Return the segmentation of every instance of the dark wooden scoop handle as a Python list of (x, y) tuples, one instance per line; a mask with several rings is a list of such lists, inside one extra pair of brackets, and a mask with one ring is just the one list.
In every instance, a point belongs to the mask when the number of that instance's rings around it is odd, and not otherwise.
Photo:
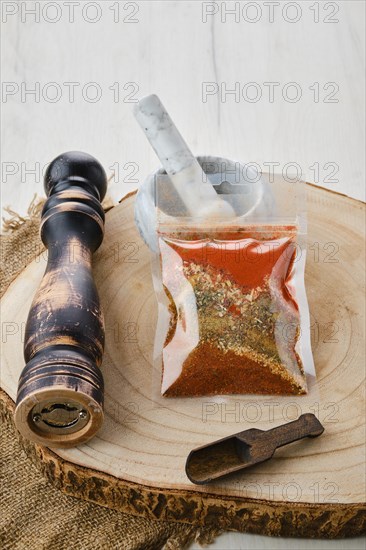
[(98, 161), (89, 155), (79, 152), (70, 152), (59, 156), (50, 165), (45, 176), (44, 186), (48, 197), (43, 209), (40, 232), (42, 240), (48, 250), (48, 261), (46, 270), (29, 312), (25, 333), (24, 354), (26, 365), (20, 375), (15, 413), (15, 422), (19, 431), (27, 438), (49, 446), (70, 447), (84, 442), (94, 435), (103, 422), (103, 379), (100, 370), (104, 345), (104, 324), (97, 291), (92, 276), (92, 255), (102, 242), (104, 230), (104, 214), (101, 202), (105, 195), (107, 186), (106, 174)]
[(310, 413), (304, 413), (297, 419), (282, 425), (263, 432), (258, 435), (257, 430), (250, 430), (237, 434), (237, 438), (245, 443), (258, 447), (264, 452), (264, 448), (271, 454), (278, 448), (306, 437), (317, 437), (323, 433), (324, 428), (314, 414)]

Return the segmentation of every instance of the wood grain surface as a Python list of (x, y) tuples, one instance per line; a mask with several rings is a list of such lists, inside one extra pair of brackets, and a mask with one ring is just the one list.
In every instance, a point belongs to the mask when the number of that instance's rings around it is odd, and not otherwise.
[[(23, 443), (38, 464), (63, 491), (109, 506), (159, 519), (168, 518), (202, 524), (217, 523), (226, 528), (274, 535), (320, 537), (352, 536), (363, 532), (365, 519), (364, 452), (365, 407), (363, 398), (364, 378), (364, 317), (362, 236), (365, 210), (363, 203), (309, 186), (309, 252), (306, 275), (307, 288), (311, 311), (314, 355), (318, 379), (318, 391), (311, 391), (306, 401), (260, 399), (236, 396), (230, 401), (160, 399), (152, 390), (151, 365), (156, 313), (156, 304), (151, 280), (148, 251), (136, 231), (133, 221), (133, 195), (107, 213), (105, 240), (95, 259), (94, 274), (106, 317), (106, 353), (102, 368), (106, 384), (106, 420), (100, 432), (91, 442), (76, 449), (49, 451)], [(204, 487), (193, 486), (185, 476), (184, 465), (188, 452), (193, 448), (249, 427), (270, 428), (309, 410), (317, 414), (326, 429), (320, 438), (294, 444), (277, 452), (274, 459), (240, 476)], [(10, 411), (23, 361), (21, 349), (22, 327), (35, 290), (46, 266), (42, 255), (28, 266), (12, 284), (2, 300), (3, 322), (20, 327), (3, 343), (2, 364), (2, 388), (9, 396), (6, 407)]]

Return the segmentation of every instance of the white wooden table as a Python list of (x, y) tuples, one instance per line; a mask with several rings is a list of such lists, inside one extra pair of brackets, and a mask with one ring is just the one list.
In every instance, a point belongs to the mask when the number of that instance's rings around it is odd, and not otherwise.
[[(290, 177), (300, 177), (364, 201), (365, 138), (364, 81), (365, 4), (363, 0), (280, 2), (120, 1), (38, 2), (1, 2), (2, 80), (2, 203), (24, 214), (35, 192), (42, 196), (42, 176), (47, 163), (61, 152), (75, 149), (84, 150), (96, 156), (115, 177), (111, 192), (116, 199), (135, 188), (158, 163), (132, 116), (133, 102), (143, 95), (157, 93), (171, 113), (190, 146), (197, 153), (211, 153), (251, 163), (264, 171), (282, 172)], [(365, 540), (327, 541), (289, 540), (237, 534), (224, 534), (211, 548), (235, 548), (364, 549)]]

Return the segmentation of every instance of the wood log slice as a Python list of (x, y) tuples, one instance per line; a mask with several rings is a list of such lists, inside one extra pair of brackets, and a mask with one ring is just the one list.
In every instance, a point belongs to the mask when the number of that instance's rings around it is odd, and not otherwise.
[[(105, 316), (106, 330), (106, 348), (102, 369), (105, 381), (105, 422), (98, 434), (88, 443), (73, 449), (48, 449), (21, 439), (24, 449), (52, 483), (68, 494), (126, 512), (159, 520), (170, 520), (270, 535), (332, 538), (358, 535), (365, 532), (366, 515), (365, 494), (365, 370), (364, 339), (365, 317), (364, 282), (364, 237), (365, 207), (363, 203), (313, 186), (308, 186), (308, 216), (309, 226), (306, 283), (311, 315), (312, 344), (317, 376), (317, 385), (306, 398), (263, 398), (259, 396), (236, 396), (225, 399), (171, 399), (158, 397), (152, 363), (157, 307), (150, 270), (150, 253), (138, 234), (133, 221), (134, 194), (130, 195), (107, 213), (105, 241), (95, 256), (94, 274)], [(193, 448), (251, 427), (267, 429), (293, 419), (307, 411), (314, 412), (326, 429), (321, 437), (298, 442), (277, 451), (273, 459), (241, 474), (206, 486), (194, 486), (186, 477), (184, 468), (187, 455)], [(45, 252), (27, 266), (9, 287), (2, 299), (2, 347), (1, 398), (3, 415), (11, 420), (19, 375), (24, 365), (23, 354), (24, 326), (31, 302), (45, 269), (46, 257)]]

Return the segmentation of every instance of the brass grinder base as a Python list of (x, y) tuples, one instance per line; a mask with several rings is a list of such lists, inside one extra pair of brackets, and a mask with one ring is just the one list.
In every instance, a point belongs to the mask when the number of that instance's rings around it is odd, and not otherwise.
[(94, 435), (102, 425), (103, 419), (103, 380), (100, 370), (91, 361), (87, 362), (75, 353), (74, 364), (64, 364), (57, 356), (63, 352), (54, 352), (52, 359), (48, 356), (48, 361), (40, 365), (39, 361), (34, 360), (34, 367), (29, 363), (20, 380), (15, 412), (15, 423), (18, 429), (23, 436), (40, 444), (52, 447), (70, 447), (84, 443)]

